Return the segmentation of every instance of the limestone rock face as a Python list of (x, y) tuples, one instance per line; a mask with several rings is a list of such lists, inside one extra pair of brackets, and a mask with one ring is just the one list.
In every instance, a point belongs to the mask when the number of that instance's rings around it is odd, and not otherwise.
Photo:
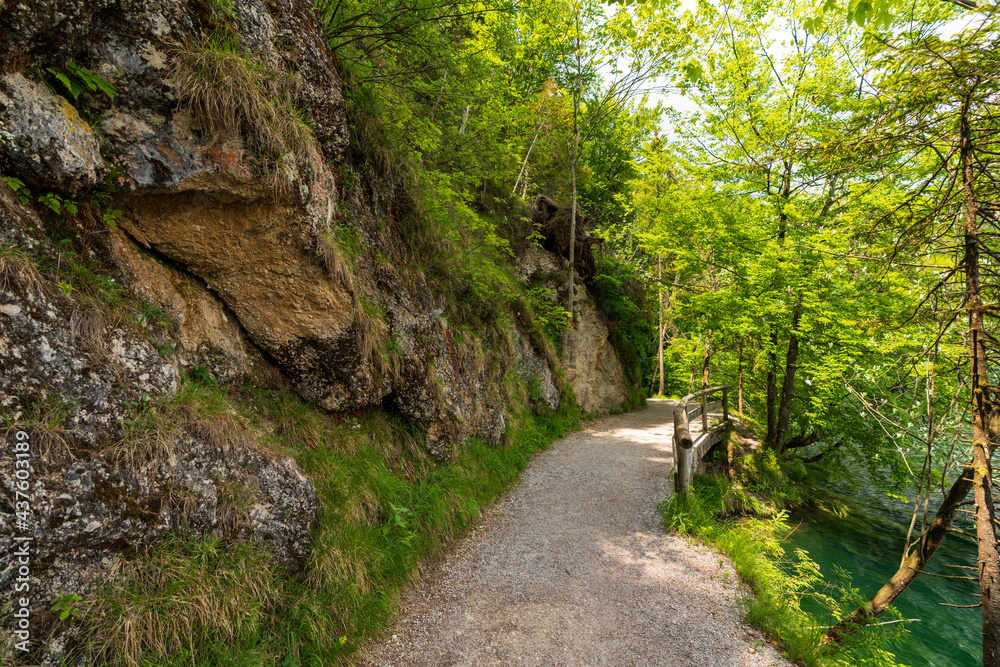
[[(193, 412), (161, 433), (136, 436), (129, 425), (148, 417), (148, 404), (183, 400), (180, 380), (185, 371), (198, 371), (222, 382), (268, 382), (288, 388), (330, 412), (355, 412), (377, 406), (393, 407), (424, 431), (429, 453), (446, 462), (471, 435), (498, 444), (507, 425), (502, 389), (476, 336), (453, 334), (423, 275), (410, 265), (407, 240), (385, 208), (395, 193), (379, 190), (378, 175), (367, 174), (363, 187), (352, 181), (343, 95), (333, 56), (309, 0), (239, 0), (221, 24), (216, 3), (203, 0), (38, 0), (0, 3), (0, 169), (28, 184), (32, 199), (49, 192), (78, 201), (80, 214), (61, 216), (24, 207), (6, 185), (0, 184), (0, 407), (4, 423), (23, 424), (32, 446), (38, 568), (32, 573), (49, 596), (80, 589), (114, 566), (122, 547), (153, 543), (169, 531), (255, 541), (270, 550), (277, 562), (294, 569), (308, 554), (317, 493), (291, 459), (268, 452), (239, 422), (227, 424), (225, 437)], [(223, 129), (192, 105), (176, 74), (181, 53), (218, 31), (239, 36), (241, 51), (272, 72), (295, 72), (294, 109), (308, 117), (312, 139), (281, 160), (263, 150), (248, 121)], [(42, 279), (31, 263), (58, 257), (55, 236), (73, 238), (82, 260), (102, 265), (129, 297), (147, 305), (146, 317), (169, 320), (168, 339), (154, 339), (142, 322), (125, 321), (74, 297), (50, 274)], [(549, 362), (523, 341), (509, 356), (520, 373), (538, 378), (538, 400), (557, 407), (558, 392)], [(115, 97), (87, 89), (75, 100), (48, 71), (65, 73), (73, 62), (115, 86)], [(13, 508), (10, 494), (0, 497), (0, 547), (11, 547)], [(11, 489), (14, 463), (6, 449), (0, 455), (0, 483)], [(0, 588), (9, 593), (11, 570), (0, 570)], [(611, 364), (606, 353), (596, 367)]]
[[(0, 408), (8, 421), (17, 421), (34, 405), (54, 402), (72, 405), (66, 425), (83, 441), (95, 443), (116, 432), (129, 412), (129, 405), (146, 398), (153, 399), (176, 391), (178, 376), (177, 368), (164, 361), (153, 346), (134, 331), (112, 325), (98, 312), (77, 309), (57, 288), (42, 281), (32, 266), (21, 258), (4, 258), (0, 267)], [(0, 188), (0, 241), (6, 246), (36, 244), (25, 232), (25, 227), (41, 228), (41, 221), (22, 207), (8, 188)]]
[[(588, 413), (604, 413), (622, 406), (628, 396), (624, 371), (616, 352), (608, 340), (609, 332), (602, 313), (589, 295), (583, 283), (578, 279), (574, 287), (574, 326), (569, 348), (564, 352), (563, 359), (567, 380), (573, 389), (580, 409)], [(560, 302), (565, 303), (565, 288), (568, 263), (564, 258), (536, 246), (529, 246), (518, 259), (517, 274), (524, 282), (540, 281), (559, 295)]]
[(306, 253), (304, 235), (308, 228), (307, 213), (299, 207), (260, 201), (248, 202), (230, 197), (201, 193), (197, 195), (149, 195), (130, 201), (121, 225), (139, 244), (183, 265), (232, 311), (255, 344), (268, 353), (294, 382), (301, 396), (331, 410), (356, 409), (379, 401), (388, 391), (388, 386), (361, 367), (363, 362), (356, 350), (353, 298), (347, 287), (331, 277), (317, 260)]
[[(284, 376), (301, 396), (331, 411), (353, 411), (393, 401), (407, 418), (425, 428), (429, 450), (443, 460), (471, 434), (498, 442), (505, 423), (504, 405), (471, 351), (453, 347), (423, 277), (404, 270), (401, 263), (372, 259), (376, 252), (392, 256), (405, 249), (405, 241), (379, 224), (375, 204), (392, 196), (345, 185), (337, 171), (348, 137), (341, 85), (321, 26), (307, 0), (249, 0), (234, 3), (232, 16), (219, 17), (212, 2), (91, 0), (72, 4), (43, 0), (28, 6), (9, 3), (0, 13), (0, 61), (34, 68), (6, 76), (14, 91), (31, 90), (51, 108), (73, 109), (47, 71), (65, 72), (70, 61), (91, 70), (117, 88), (113, 101), (101, 92), (85, 91), (74, 104), (88, 110), (97, 130), (62, 136), (50, 129), (52, 162), (35, 169), (12, 150), (3, 152), (14, 175), (37, 176), (38, 187), (82, 195), (102, 174), (107, 159), (114, 189), (124, 189), (110, 205), (124, 212), (102, 253), (129, 281), (130, 289), (172, 316), (178, 327), (175, 364), (206, 367), (217, 379), (233, 379), (264, 370)], [(257, 65), (295, 74), (295, 105), (308, 117), (313, 139), (280, 163), (261, 153), (250, 122), (228, 129), (189, 104), (178, 78), (184, 51), (194, 49), (222, 26), (238, 35), (241, 47)], [(326, 240), (340, 232), (356, 238), (363, 254), (348, 261)], [(90, 171), (78, 164), (76, 145), (87, 143)], [(29, 108), (23, 94), (12, 101), (8, 118)], [(32, 133), (14, 125), (16, 144)], [(42, 72), (47, 82), (28, 80), (28, 72)], [(238, 80), (227, 94), (240, 94)], [(58, 182), (48, 180), (50, 174), (64, 174)]]
[(535, 350), (528, 341), (521, 338), (515, 369), (525, 381), (528, 388), (529, 398), (534, 402), (543, 403), (553, 410), (558, 409), (560, 404), (560, 392), (548, 361)]
[[(6, 492), (0, 498), (0, 549), (11, 554), (15, 537), (31, 537), (33, 589), (48, 592), (33, 598), (37, 604), (98, 578), (116, 563), (115, 545), (139, 546), (152, 543), (169, 531), (185, 535), (215, 534), (255, 542), (270, 550), (277, 562), (296, 568), (309, 553), (311, 523), (317, 510), (316, 490), (291, 459), (260, 448), (236, 421), (223, 428), (192, 413), (168, 428), (129, 429), (131, 424), (157, 417), (141, 406), (170, 398), (177, 389), (179, 372), (136, 325), (103, 317), (99, 311), (86, 310), (38, 273), (28, 258), (54, 252), (29, 234), (45, 223), (21, 205), (6, 185), (0, 188), (0, 245), (7, 250), (0, 261), (0, 409), (4, 423), (0, 456), (0, 483)], [(21, 479), (29, 482), (30, 516), (26, 526), (18, 523), (12, 491)], [(0, 606), (10, 601), (13, 558), (0, 568)], [(26, 442), (28, 466), (19, 465), (13, 442)]]
[(4, 129), (11, 137), (3, 151), (4, 161), (14, 168), (25, 182), (68, 195), (74, 195), (97, 182), (104, 172), (104, 163), (97, 140), (91, 127), (68, 101), (43, 84), (17, 73), (0, 77), (0, 129)]
[(126, 282), (139, 297), (166, 314), (176, 326), (174, 359), (180, 367), (204, 367), (218, 380), (228, 382), (247, 378), (273, 375), (276, 371), (244, 334), (238, 319), (203, 283), (191, 275), (173, 270), (147, 254), (142, 254), (125, 234), (119, 230), (109, 230), (109, 251), (116, 265), (121, 268)]
[(576, 322), (565, 359), (567, 380), (573, 388), (579, 405), (585, 413), (604, 413), (622, 406), (628, 397), (626, 380), (622, 366), (616, 352), (609, 342), (607, 325), (593, 300), (582, 285), (577, 284), (574, 301)]

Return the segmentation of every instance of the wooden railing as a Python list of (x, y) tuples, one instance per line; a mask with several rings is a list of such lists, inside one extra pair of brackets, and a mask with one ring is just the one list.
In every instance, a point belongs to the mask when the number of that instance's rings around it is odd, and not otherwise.
[[(729, 385), (721, 385), (690, 394), (684, 397), (674, 409), (674, 436), (673, 441), (675, 469), (674, 489), (676, 493), (689, 488), (695, 466), (713, 446), (722, 440), (731, 428), (728, 406), (728, 393)], [(721, 408), (723, 420), (710, 428), (710, 413), (717, 412)], [(700, 417), (700, 422), (693, 438), (691, 431), (691, 420)], [(715, 394), (721, 393), (721, 400), (709, 403), (708, 399)]]

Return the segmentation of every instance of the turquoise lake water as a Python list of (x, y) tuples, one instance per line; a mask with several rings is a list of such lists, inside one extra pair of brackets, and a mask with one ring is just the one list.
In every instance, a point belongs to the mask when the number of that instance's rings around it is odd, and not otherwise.
[[(847, 519), (820, 512), (792, 514), (790, 524), (798, 527), (784, 545), (789, 554), (796, 548), (804, 549), (829, 578), (835, 564), (850, 572), (855, 586), (869, 598), (898, 568), (913, 508), (879, 493), (837, 488), (855, 509)], [(978, 582), (920, 575), (895, 604), (905, 618), (922, 619), (909, 625), (911, 636), (905, 645), (891, 648), (899, 662), (914, 667), (974, 667), (981, 664), (981, 614), (979, 609), (959, 609), (943, 606), (939, 603), (965, 605), (978, 603)], [(949, 535), (933, 557), (927, 572), (963, 576), (970, 572), (947, 567), (943, 564), (975, 566), (976, 549), (972, 540), (956, 535)], [(966, 532), (975, 532), (970, 526), (965, 526)], [(930, 517), (937, 510), (931, 506)]]

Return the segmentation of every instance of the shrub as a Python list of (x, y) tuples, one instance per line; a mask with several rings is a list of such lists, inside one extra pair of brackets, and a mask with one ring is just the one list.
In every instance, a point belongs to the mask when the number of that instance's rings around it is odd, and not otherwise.
[(570, 313), (559, 304), (554, 290), (544, 287), (535, 287), (527, 290), (524, 300), (533, 313), (533, 321), (543, 332), (550, 341), (558, 348), (561, 344), (561, 333), (570, 327)]

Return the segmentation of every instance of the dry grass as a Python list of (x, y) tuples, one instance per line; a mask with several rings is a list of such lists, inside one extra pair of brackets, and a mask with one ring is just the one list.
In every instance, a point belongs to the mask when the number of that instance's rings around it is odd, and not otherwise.
[(250, 510), (257, 497), (256, 491), (232, 480), (217, 485), (218, 504), (216, 513), (219, 529), (226, 538), (234, 540), (251, 532)]
[(104, 312), (96, 306), (83, 309), (75, 308), (70, 316), (69, 325), (71, 344), (78, 345), (91, 350), (100, 351), (104, 349), (105, 340), (104, 335), (107, 324)]
[(388, 326), (378, 312), (369, 312), (370, 308), (366, 308), (364, 297), (356, 297), (354, 303), (354, 310), (356, 345), (362, 359), (380, 370), (383, 366), (382, 351), (389, 334)]
[(145, 407), (130, 424), (125, 424), (123, 438), (111, 448), (117, 464), (136, 469), (158, 461), (169, 461), (181, 449), (186, 438), (192, 438), (205, 444), (218, 457), (226, 456), (240, 450), (254, 447), (254, 437), (226, 406), (213, 404), (207, 391), (188, 387), (169, 400), (159, 404)]
[(241, 424), (230, 414), (224, 413), (220, 414), (202, 415), (189, 408), (181, 411), (185, 423), (184, 430), (186, 434), (205, 443), (219, 455), (229, 455), (237, 451), (253, 447), (253, 442), (245, 427)]
[(43, 281), (42, 276), (34, 266), (29, 256), (22, 250), (14, 246), (0, 246), (0, 289), (8, 290), (17, 285), (29, 293), (37, 293), (42, 289)]
[(247, 135), (255, 148), (271, 158), (280, 171), (280, 163), (287, 158), (300, 159), (314, 149), (315, 138), (296, 102), (301, 85), (300, 79), (291, 72), (261, 61), (242, 49), (236, 37), (218, 33), (201, 40), (188, 40), (174, 47), (174, 64), (171, 77), (182, 99), (186, 100), (196, 117), (215, 135)]
[(28, 440), (34, 454), (34, 465), (56, 466), (75, 459), (72, 432), (64, 426), (72, 408), (68, 405), (51, 401), (39, 403), (23, 411), (19, 419), (7, 422), (0, 430), (0, 438), (4, 442), (14, 442), (14, 434), (18, 431), (25, 431), (30, 435)]
[(315, 254), (324, 268), (331, 277), (342, 284), (348, 291), (353, 291), (353, 283), (352, 268), (342, 255), (337, 250), (335, 246), (322, 236), (317, 236), (315, 240)]
[[(311, 553), (306, 582), (313, 590), (320, 591), (336, 590), (346, 584), (355, 588), (358, 594), (363, 595), (370, 593), (372, 589), (370, 573), (366, 564), (378, 557), (375, 552), (364, 545), (339, 534), (337, 530), (332, 528), (323, 530), (315, 536), (315, 543)], [(352, 549), (345, 553), (344, 548)]]
[(225, 546), (221, 541), (189, 542), (177, 539), (157, 548), (145, 550), (112, 578), (112, 589), (88, 595), (80, 606), (90, 642), (91, 664), (120, 664), (135, 667), (149, 664), (148, 656), (167, 656), (207, 641), (229, 643), (255, 637), (265, 622), (266, 616), (280, 603), (282, 593), (265, 553), (245, 546)]
[(140, 469), (144, 466), (155, 461), (168, 461), (174, 456), (180, 435), (180, 425), (157, 406), (149, 406), (137, 415), (133, 421), (124, 425), (123, 439), (110, 448), (115, 463), (129, 469)]

